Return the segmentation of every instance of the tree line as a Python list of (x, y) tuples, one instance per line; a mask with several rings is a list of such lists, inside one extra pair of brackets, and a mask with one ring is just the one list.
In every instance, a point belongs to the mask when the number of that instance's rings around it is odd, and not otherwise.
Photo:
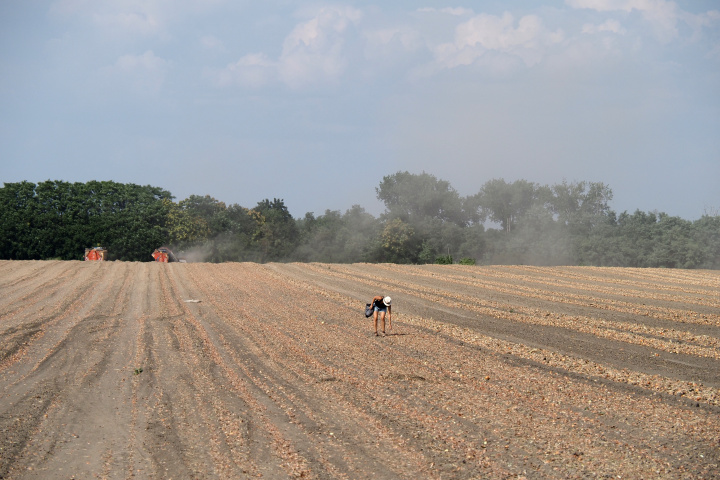
[(251, 208), (226, 204), (210, 196), (192, 195), (176, 203), (171, 193), (158, 187), (102, 181), (75, 183), (58, 181), (6, 183), (0, 190), (0, 259), (82, 259), (85, 247), (100, 246), (107, 248), (111, 259), (129, 261), (152, 261), (151, 253), (159, 246), (170, 246), (180, 258), (211, 262), (244, 261), (260, 262), (283, 261), (342, 263), (358, 262), (571, 265), (720, 269), (720, 215), (707, 213), (695, 222), (657, 212), (615, 213), (609, 206), (613, 193), (606, 184), (586, 181), (546, 185), (520, 180), (509, 183), (502, 179), (488, 180), (476, 194), (463, 197), (447, 182), (427, 173), (415, 174), (404, 171), (385, 176), (376, 188), (377, 198), (385, 204), (385, 211), (376, 218), (357, 204), (346, 211), (328, 210), (317, 216), (310, 211), (302, 218), (293, 218), (282, 199), (264, 199)]

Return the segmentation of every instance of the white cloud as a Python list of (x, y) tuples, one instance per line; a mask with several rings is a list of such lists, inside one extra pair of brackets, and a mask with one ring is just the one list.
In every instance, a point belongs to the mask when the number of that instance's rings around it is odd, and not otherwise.
[[(551, 60), (555, 62), (571, 61), (576, 53), (582, 51), (603, 56), (609, 51), (621, 56), (623, 49), (636, 49), (642, 46), (643, 34), (634, 23), (641, 17), (654, 27), (655, 34), (665, 42), (678, 34), (677, 23), (683, 21), (700, 31), (715, 23), (715, 16), (710, 13), (694, 16), (691, 24), (690, 13), (679, 11), (674, 2), (666, 0), (566, 0), (567, 9), (546, 19), (541, 13), (516, 16), (508, 12), (498, 15), (474, 12), (466, 8), (422, 8), (414, 11), (428, 15), (408, 15), (391, 21), (378, 9), (369, 9), (365, 12), (346, 6), (329, 6), (299, 13), (302, 19), (288, 30), (282, 41), (279, 54), (269, 55), (266, 48), (258, 49), (221, 69), (210, 72), (208, 76), (216, 86), (236, 85), (257, 88), (273, 83), (280, 83), (294, 89), (339, 83), (351, 68), (365, 78), (376, 78), (403, 70), (408, 78), (426, 78), (444, 70), (464, 66), (476, 66), (487, 72), (504, 75)], [(573, 10), (581, 8), (605, 12), (637, 12), (633, 15), (598, 15), (594, 22), (581, 24), (581, 30), (568, 37), (561, 27), (574, 24), (573, 18), (586, 17)], [(222, 42), (213, 37), (205, 37), (202, 44), (209, 48), (220, 47)]]
[(221, 51), (225, 49), (224, 44), (220, 39), (212, 35), (206, 35), (200, 38), (200, 44), (205, 48), (209, 50), (216, 50)]
[(70, 16), (73, 15), (81, 14), (86, 11), (93, 4), (92, 0), (59, 0), (50, 5), (49, 11), (54, 14)]
[(566, 4), (574, 8), (580, 8), (593, 9), (599, 11), (615, 11), (619, 10), (628, 11), (635, 9), (642, 11), (659, 10), (666, 9), (669, 4), (674, 8), (674, 2), (669, 2), (666, 0), (566, 0)]
[(362, 11), (349, 7), (325, 7), (315, 12), (314, 16), (308, 20), (298, 24), (294, 28), (284, 39), (281, 53), (277, 60), (272, 60), (263, 53), (247, 54), (237, 62), (228, 66), (225, 70), (212, 74), (217, 85), (239, 84), (245, 86), (259, 87), (275, 79), (293, 88), (298, 88), (318, 82), (323, 83), (336, 81), (344, 72), (348, 63), (343, 51), (348, 27), (362, 18)]
[(428, 7), (418, 9), (418, 12), (425, 13), (433, 13), (437, 12), (451, 15), (456, 16), (466, 16), (475, 15), (473, 10), (460, 7), (456, 7), (454, 8), (450, 7), (439, 9)]
[(171, 38), (171, 31), (175, 25), (187, 19), (195, 19), (200, 15), (212, 12), (227, 0), (54, 0), (49, 8), (50, 14), (68, 21), (76, 22), (80, 21), (93, 30), (96, 35), (117, 41), (142, 40), (148, 37), (158, 37), (164, 40)]
[(132, 0), (98, 2), (90, 0), (59, 0), (52, 5), (50, 9), (51, 13), (72, 19), (83, 18), (105, 35), (139, 35), (144, 36), (162, 34), (164, 26), (164, 18), (169, 11), (163, 0), (132, 1)]
[(413, 28), (406, 26), (401, 26), (374, 30), (364, 32), (365, 48), (365, 57), (372, 60), (380, 60), (395, 59), (399, 61), (409, 53), (417, 52), (425, 48), (425, 43), (420, 32)]
[(507, 12), (500, 17), (486, 14), (479, 14), (469, 20), (458, 25), (455, 30), (455, 37), (454, 42), (441, 44), (434, 48), (435, 58), (439, 65), (448, 68), (472, 64), (489, 52), (496, 52), (520, 58), (526, 66), (532, 66), (540, 61), (547, 47), (562, 41), (563, 35), (561, 31), (551, 32), (545, 28), (541, 19), (534, 15), (527, 15), (520, 18), (516, 24), (514, 16)]
[(222, 87), (236, 85), (247, 87), (257, 88), (265, 85), (277, 76), (277, 63), (269, 59), (265, 54), (257, 53), (244, 56), (237, 62), (227, 66), (225, 69), (208, 74), (212, 78), (214, 85)]
[(99, 13), (94, 15), (93, 21), (101, 30), (122, 32), (128, 34), (151, 35), (158, 33), (160, 29), (160, 23), (157, 17), (153, 14), (149, 12), (119, 12), (115, 13)]
[(693, 31), (692, 40), (697, 41), (702, 39), (706, 30), (709, 32), (715, 32), (716, 38), (718, 30), (717, 27), (720, 23), (720, 11), (712, 10), (704, 13), (696, 14), (685, 12), (683, 12), (682, 18)]
[(368, 44), (371, 48), (381, 48), (391, 43), (397, 43), (407, 50), (413, 50), (419, 47), (422, 43), (419, 33), (415, 30), (408, 27), (394, 27), (365, 32), (365, 37)]
[(117, 84), (128, 86), (138, 92), (151, 93), (157, 92), (163, 85), (171, 62), (156, 56), (150, 49), (141, 55), (126, 54), (118, 58), (114, 65), (102, 69), (101, 73), (105, 80)]
[(720, 11), (715, 10), (699, 15), (692, 16), (688, 23), (695, 29), (694, 39), (702, 38), (702, 29), (706, 28), (711, 31), (715, 31), (715, 37), (709, 41), (709, 50), (706, 56), (711, 59), (720, 60), (720, 40), (717, 34), (718, 30), (717, 26), (720, 25)]
[(153, 51), (147, 51), (141, 55), (133, 55), (129, 54), (119, 57), (114, 68), (120, 71), (127, 72), (150, 71), (161, 71), (165, 69), (167, 65), (166, 61), (154, 55)]
[(279, 74), (282, 81), (292, 87), (299, 87), (317, 81), (325, 81), (337, 79), (347, 66), (347, 59), (343, 56), (344, 34), (349, 24), (359, 21), (363, 16), (359, 10), (348, 7), (327, 7), (321, 9), (314, 18), (297, 25), (284, 41), (282, 53), (279, 59)]
[(566, 4), (574, 8), (592, 9), (600, 12), (619, 11), (630, 12), (634, 10), (641, 12), (642, 16), (652, 25), (659, 40), (663, 42), (669, 42), (678, 36), (677, 24), (679, 13), (677, 6), (674, 2), (663, 0), (566, 0)]
[(610, 19), (599, 25), (585, 24), (582, 29), (582, 33), (589, 34), (596, 34), (600, 33), (607, 32), (623, 35), (626, 33), (626, 29), (621, 26), (620, 22)]

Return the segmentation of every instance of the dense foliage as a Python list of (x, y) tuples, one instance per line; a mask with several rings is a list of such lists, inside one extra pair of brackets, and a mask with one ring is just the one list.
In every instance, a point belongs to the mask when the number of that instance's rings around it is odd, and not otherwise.
[(0, 192), (0, 259), (83, 259), (84, 248), (101, 245), (110, 249), (114, 258), (120, 260), (147, 260), (154, 249), (166, 240), (165, 224), (171, 197), (169, 192), (156, 187), (106, 182), (71, 183), (59, 181), (48, 181), (37, 184), (27, 182), (5, 183)]
[(720, 269), (720, 215), (704, 215), (694, 222), (656, 212), (617, 213), (611, 210), (612, 190), (602, 183), (581, 182), (540, 185), (522, 179), (511, 183), (498, 178), (485, 182), (473, 196), (461, 197), (448, 182), (426, 173), (398, 172), (383, 178), (376, 190), (377, 196), (387, 207), (378, 219), (357, 205), (344, 212), (329, 210), (316, 217), (313, 212), (295, 220), (282, 199), (262, 200), (252, 208), (226, 204), (211, 197), (194, 195), (175, 203), (170, 193), (157, 187), (109, 182), (70, 183), (58, 181), (7, 183), (0, 190), (0, 259), (82, 259), (85, 248), (100, 245), (108, 248), (111, 260), (150, 261), (154, 248), (167, 244), (188, 261), (255, 261), (438, 263), (488, 264), (581, 265)]

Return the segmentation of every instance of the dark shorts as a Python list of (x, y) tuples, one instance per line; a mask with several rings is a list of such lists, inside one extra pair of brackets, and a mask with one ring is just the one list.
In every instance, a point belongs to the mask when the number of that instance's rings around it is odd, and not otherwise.
[(387, 312), (387, 307), (381, 307), (375, 306), (374, 309), (374, 311), (381, 312)]

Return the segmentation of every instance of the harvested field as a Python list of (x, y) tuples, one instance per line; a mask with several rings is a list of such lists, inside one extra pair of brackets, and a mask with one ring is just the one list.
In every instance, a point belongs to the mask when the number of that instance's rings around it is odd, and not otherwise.
[[(720, 478), (720, 272), (648, 269), (504, 267), (295, 264), (171, 264), (108, 262), (0, 261), (0, 478), (24, 479), (81, 478), (344, 478), (348, 479), (585, 478)], [(393, 297), (393, 324), (386, 337), (375, 337), (371, 320), (363, 316), (363, 305), (378, 293)]]

